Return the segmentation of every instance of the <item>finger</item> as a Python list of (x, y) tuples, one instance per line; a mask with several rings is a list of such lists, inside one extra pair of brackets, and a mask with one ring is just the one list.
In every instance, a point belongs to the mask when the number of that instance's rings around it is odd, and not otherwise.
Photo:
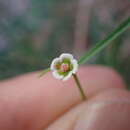
[(108, 92), (106, 92), (97, 96), (94, 101), (95, 103), (91, 105), (91, 107), (87, 109), (89, 110), (84, 111), (83, 115), (80, 118), (77, 123), (74, 127), (74, 130), (81, 130), (79, 129), (86, 130), (129, 130), (130, 128), (130, 107), (130, 93), (126, 91), (118, 90), (112, 90)]
[(130, 119), (130, 97), (130, 93), (124, 90), (116, 89), (110, 89), (112, 90), (105, 91), (96, 96), (88, 102), (84, 102), (83, 104), (77, 106), (66, 113), (52, 124), (45, 130), (48, 130), (92, 130), (129, 130), (130, 128), (130, 123), (129, 125)]
[[(42, 78), (42, 79), (37, 78), (38, 74), (34, 73), (35, 74), (30, 74), (23, 76), (10, 80), (1, 83), (0, 94), (0, 98), (1, 102), (4, 102), (5, 104), (4, 108), (7, 107), (9, 112), (7, 116), (8, 117), (10, 117), (7, 121), (11, 120), (12, 122), (11, 125), (13, 124), (17, 127), (15, 128), (18, 129), (25, 127), (25, 129), (30, 130), (37, 129), (45, 126), (74, 105), (80, 102), (81, 100), (79, 92), (72, 78), (71, 80), (70, 80), (64, 83), (58, 80), (54, 79), (50, 73)], [(116, 87), (114, 88), (124, 88), (124, 84), (121, 78), (117, 73), (110, 69), (103, 67), (96, 67), (92, 66), (94, 67), (85, 67), (80, 70), (78, 74), (79, 77), (84, 87), (84, 89), (88, 98), (95, 95), (105, 89)], [(6, 112), (4, 116), (5, 118), (6, 116)], [(11, 118), (15, 118), (15, 120), (12, 120), (13, 119)], [(17, 120), (17, 123), (14, 121)]]

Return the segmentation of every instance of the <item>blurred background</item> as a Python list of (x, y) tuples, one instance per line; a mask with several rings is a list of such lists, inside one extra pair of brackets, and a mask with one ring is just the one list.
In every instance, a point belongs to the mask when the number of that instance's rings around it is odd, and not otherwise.
[[(93, 46), (100, 40), (104, 38), (108, 34), (130, 15), (130, 0), (66, 0), (0, 0), (0, 80), (6, 79), (12, 77), (28, 72), (30, 72), (46, 68), (50, 65), (52, 59), (60, 55), (61, 53), (66, 52), (74, 54), (78, 58), (84, 54), (88, 50)], [(86, 64), (101, 64), (106, 66), (110, 66), (114, 68), (122, 75), (129, 86), (130, 86), (130, 29), (124, 33), (110, 45), (99, 54), (97, 55)]]

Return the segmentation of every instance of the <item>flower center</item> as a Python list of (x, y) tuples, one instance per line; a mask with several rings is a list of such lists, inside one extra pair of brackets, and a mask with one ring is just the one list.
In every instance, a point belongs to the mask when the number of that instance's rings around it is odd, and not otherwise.
[(70, 68), (69, 64), (63, 63), (62, 63), (60, 67), (60, 71), (63, 72), (67, 72), (71, 69)]

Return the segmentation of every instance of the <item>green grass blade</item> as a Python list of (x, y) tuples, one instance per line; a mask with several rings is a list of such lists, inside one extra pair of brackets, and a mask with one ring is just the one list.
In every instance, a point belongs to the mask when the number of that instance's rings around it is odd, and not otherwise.
[(46, 74), (46, 73), (50, 71), (50, 68), (48, 68), (42, 71), (41, 72), (39, 75), (39, 78)]
[(78, 62), (79, 64), (83, 64), (88, 61), (88, 60), (99, 52), (103, 49), (108, 45), (119, 36), (130, 27), (130, 17), (128, 17), (127, 20), (126, 20), (117, 27), (112, 33), (107, 36), (109, 37), (107, 37), (103, 40), (99, 42), (90, 50), (82, 57), (80, 59)]

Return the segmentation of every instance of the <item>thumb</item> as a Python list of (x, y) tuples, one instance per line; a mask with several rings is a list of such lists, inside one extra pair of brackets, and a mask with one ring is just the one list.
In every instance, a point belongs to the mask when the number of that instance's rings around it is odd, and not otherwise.
[(125, 90), (115, 89), (111, 89), (111, 90), (103, 92), (101, 95), (101, 93), (95, 97), (93, 98), (88, 102), (86, 102), (78, 106), (67, 113), (59, 119), (46, 129), (47, 130), (91, 130), (129, 130), (130, 128), (130, 123), (129, 125), (130, 119), (130, 100), (129, 102), (130, 94)]

